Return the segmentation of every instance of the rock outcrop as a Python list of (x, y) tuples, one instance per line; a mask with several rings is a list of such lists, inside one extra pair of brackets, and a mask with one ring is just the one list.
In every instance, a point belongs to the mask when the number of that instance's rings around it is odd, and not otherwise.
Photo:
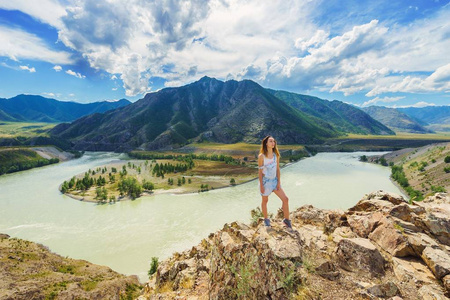
[(131, 299), (139, 295), (141, 286), (136, 276), (127, 276), (119, 274), (107, 267), (93, 264), (83, 260), (65, 258), (51, 252), (43, 246), (29, 241), (13, 238), (5, 234), (0, 234), (0, 299), (6, 299), (10, 300), (17, 299)]
[(450, 220), (450, 197), (446, 194), (437, 194), (419, 203), (408, 204), (401, 196), (379, 191), (367, 195), (353, 207), (346, 211), (321, 210), (310, 206), (304, 206), (290, 214), (294, 230), (290, 231), (282, 226), (281, 219), (275, 218), (271, 229), (266, 229), (261, 220), (254, 228), (238, 222), (226, 224), (222, 230), (212, 234), (190, 250), (176, 254), (160, 264), (155, 275), (146, 284), (140, 299), (289, 299), (293, 297), (300, 299), (447, 299), (450, 295), (450, 248), (448, 243)]

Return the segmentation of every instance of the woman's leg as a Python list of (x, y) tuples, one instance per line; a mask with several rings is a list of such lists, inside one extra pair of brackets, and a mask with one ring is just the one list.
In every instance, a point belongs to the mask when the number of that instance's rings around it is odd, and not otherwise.
[(267, 206), (268, 200), (268, 196), (262, 196), (262, 201), (261, 206), (263, 215), (265, 219), (268, 219)]
[(282, 202), (282, 206), (283, 214), (285, 219), (289, 220), (289, 204), (288, 202), (289, 200), (284, 191), (281, 187), (279, 190), (274, 190), (273, 192), (280, 198)]

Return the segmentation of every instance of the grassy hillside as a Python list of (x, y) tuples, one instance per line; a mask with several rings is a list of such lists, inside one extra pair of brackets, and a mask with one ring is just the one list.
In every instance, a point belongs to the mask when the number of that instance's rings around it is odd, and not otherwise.
[(118, 274), (108, 267), (96, 265), (83, 260), (69, 259), (53, 253), (47, 248), (39, 244), (20, 239), (12, 238), (0, 233), (0, 279), (0, 299), (7, 299), (134, 299), (139, 296), (141, 287), (137, 277)]
[(11, 173), (29, 169), (43, 166), (59, 162), (59, 158), (54, 158), (48, 159), (44, 158), (39, 155), (34, 151), (29, 149), (0, 149), (0, 175), (7, 173)]
[(404, 149), (392, 152), (381, 157), (385, 159), (385, 164), (392, 164), (397, 167), (398, 173), (403, 172), (405, 179), (400, 178), (399, 182), (403, 187), (410, 188), (419, 192), (424, 197), (431, 195), (437, 192), (443, 192), (450, 191), (450, 142), (430, 145), (418, 148)]
[(332, 125), (337, 130), (341, 132), (361, 134), (375, 134), (392, 135), (396, 134), (386, 126), (370, 117), (368, 114), (357, 108), (337, 100), (331, 101), (324, 100), (316, 97), (283, 91), (266, 90), (293, 108), (311, 116), (324, 120)]
[(432, 133), (432, 131), (424, 127), (412, 118), (397, 109), (385, 107), (377, 106), (371, 106), (361, 109), (373, 118), (397, 132), (423, 133)]

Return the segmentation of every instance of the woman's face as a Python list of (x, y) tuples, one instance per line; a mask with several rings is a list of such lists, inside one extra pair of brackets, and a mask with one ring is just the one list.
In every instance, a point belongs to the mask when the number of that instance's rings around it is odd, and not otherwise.
[(273, 149), (275, 146), (275, 142), (274, 138), (270, 137), (267, 141), (267, 148)]

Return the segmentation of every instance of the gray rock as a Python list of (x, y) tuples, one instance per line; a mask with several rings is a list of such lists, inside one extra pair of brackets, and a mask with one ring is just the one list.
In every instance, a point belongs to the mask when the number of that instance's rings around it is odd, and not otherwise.
[(393, 257), (392, 260), (393, 269), (395, 276), (399, 282), (407, 283), (413, 286), (432, 285), (439, 287), (439, 283), (436, 279), (433, 274), (429, 269), (422, 261), (417, 258), (397, 258)]
[(408, 256), (411, 255), (415, 255), (415, 252), (409, 244), (408, 239), (398, 230), (394, 226), (393, 222), (390, 219), (384, 218), (380, 221), (380, 225), (369, 235), (369, 239), (373, 241), (386, 251), (392, 255), (398, 257)]
[(450, 273), (450, 257), (447, 252), (442, 251), (444, 250), (427, 247), (422, 251), (422, 257), (424, 261), (432, 271), (434, 275), (435, 275), (437, 279), (441, 279), (445, 276)]
[(441, 287), (436, 288), (436, 287), (428, 285), (424, 285), (419, 289), (418, 294), (421, 299), (426, 300), (443, 300), (448, 299), (445, 295)]
[(333, 241), (336, 243), (345, 238), (354, 238), (358, 237), (357, 234), (352, 231), (350, 227), (345, 227), (344, 226), (336, 228), (332, 234)]
[(421, 232), (418, 232), (414, 233), (410, 233), (406, 234), (409, 243), (418, 257), (420, 257), (421, 256), (423, 251), (426, 247), (430, 247), (437, 248), (438, 246), (437, 242), (432, 238), (426, 234)]
[(369, 272), (373, 275), (384, 275), (384, 267), (385, 261), (378, 250), (368, 239), (358, 238), (354, 238), (352, 239), (342, 239), (338, 244), (336, 250), (336, 258), (338, 263), (344, 270), (351, 271), (356, 271)]
[(351, 228), (353, 232), (355, 232), (359, 237), (367, 238), (370, 233), (377, 227), (380, 221), (383, 217), (383, 214), (379, 212), (375, 212), (371, 214), (359, 215), (355, 215), (357, 214), (347, 216), (347, 221)]
[(398, 288), (393, 282), (389, 281), (389, 282), (373, 286), (367, 289), (367, 292), (375, 296), (383, 298), (392, 297), (396, 296), (401, 293), (400, 292)]
[(443, 279), (442, 277), (442, 280), (444, 287), (446, 291), (446, 296), (449, 297), (450, 297), (450, 275), (446, 275), (446, 277), (445, 275)]

